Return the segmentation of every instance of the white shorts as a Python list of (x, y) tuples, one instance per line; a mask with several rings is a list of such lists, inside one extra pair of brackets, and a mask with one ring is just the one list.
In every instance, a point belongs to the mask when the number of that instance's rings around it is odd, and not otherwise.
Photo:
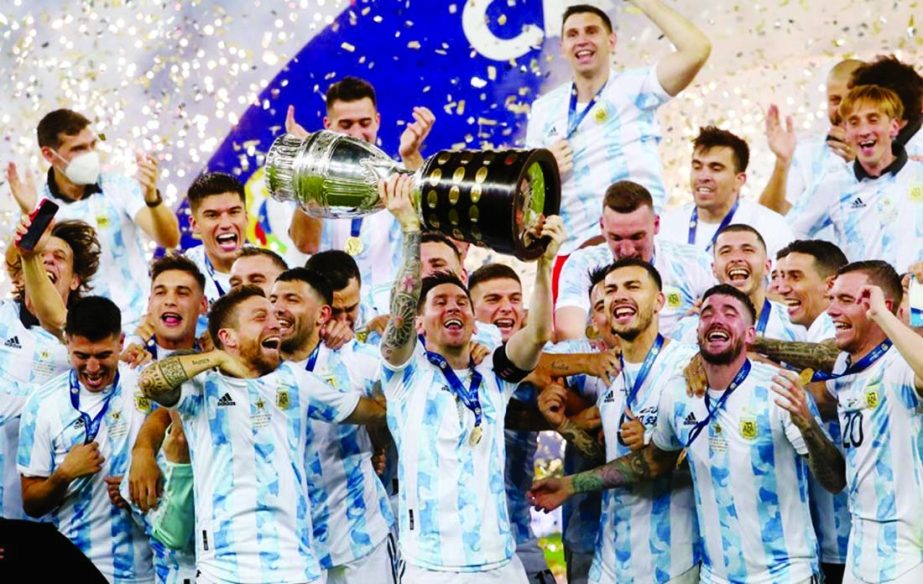
[(529, 584), (525, 571), (520, 560), (514, 555), (511, 561), (503, 567), (483, 572), (458, 572), (430, 570), (402, 562), (399, 580), (400, 584)]
[(327, 584), (368, 584), (373, 582), (383, 584), (397, 584), (397, 548), (393, 536), (389, 533), (387, 537), (367, 555), (347, 564), (336, 566), (327, 571)]
[[(892, 580), (888, 580), (886, 584), (919, 584), (923, 583), (923, 562), (903, 574)], [(866, 584), (866, 581), (855, 576), (848, 564), (843, 579), (843, 584)]]

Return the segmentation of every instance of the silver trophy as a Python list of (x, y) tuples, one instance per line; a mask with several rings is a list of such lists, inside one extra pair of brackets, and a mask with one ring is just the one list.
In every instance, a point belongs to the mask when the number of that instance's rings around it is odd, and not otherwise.
[(275, 139), (265, 159), (270, 194), (279, 201), (295, 200), (308, 215), (321, 218), (341, 218), (363, 216), (384, 209), (378, 194), (378, 182), (396, 173), (414, 174), (415, 180), (415, 202), (425, 227), (459, 239), (525, 260), (537, 259), (544, 251), (548, 239), (533, 237), (542, 216), (558, 214), (560, 206), (560, 180), (556, 162), (549, 150), (441, 151), (428, 158), (417, 172), (406, 171), (377, 147), (351, 137), (327, 131), (318, 131), (303, 139), (287, 134)]

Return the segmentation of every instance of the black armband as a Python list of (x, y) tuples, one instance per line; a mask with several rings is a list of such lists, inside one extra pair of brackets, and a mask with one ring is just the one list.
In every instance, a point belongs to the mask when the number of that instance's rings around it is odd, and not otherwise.
[(513, 383), (519, 383), (532, 372), (523, 370), (514, 365), (509, 359), (505, 350), (505, 345), (502, 345), (495, 350), (493, 357), (493, 368), (497, 376), (502, 380)]

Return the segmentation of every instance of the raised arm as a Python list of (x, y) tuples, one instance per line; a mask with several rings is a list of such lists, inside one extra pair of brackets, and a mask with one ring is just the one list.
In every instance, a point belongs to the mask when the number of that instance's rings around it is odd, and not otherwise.
[(167, 407), (174, 406), (180, 399), (180, 385), (199, 374), (210, 369), (219, 368), (232, 375), (244, 376), (248, 373), (237, 360), (222, 350), (216, 349), (205, 353), (197, 353), (189, 351), (179, 351), (163, 360), (153, 362), (142, 371), (139, 380), (139, 386), (144, 395)]
[[(51, 221), (32, 251), (17, 249), (21, 259), (23, 283), (26, 294), (27, 307), (34, 315), (44, 329), (57, 337), (61, 338), (67, 315), (67, 310), (64, 301), (45, 271), (44, 262), (44, 250), (51, 232), (54, 222)], [(17, 229), (16, 244), (32, 223), (28, 215), (24, 215)]]
[(707, 36), (690, 21), (669, 6), (662, 0), (628, 0), (645, 14), (664, 34), (675, 47), (675, 51), (661, 59), (657, 65), (658, 80), (666, 92), (672, 96), (677, 95), (691, 83), (708, 58), (711, 50), (711, 43)]
[(156, 185), (158, 177), (158, 162), (153, 156), (136, 153), (136, 161), (138, 168), (137, 178), (141, 186), (144, 199), (146, 206), (137, 212), (134, 218), (135, 223), (160, 246), (168, 249), (178, 247), (180, 239), (179, 225), (177, 217), (171, 208), (164, 203)]
[(552, 337), (553, 305), (551, 286), (551, 273), (557, 252), (564, 238), (563, 222), (559, 216), (548, 216), (541, 226), (539, 237), (549, 237), (550, 241), (544, 253), (537, 261), (535, 279), (527, 324), (510, 338), (505, 347), (507, 356), (513, 365), (522, 371), (532, 371), (538, 365), (542, 350)]
[(768, 145), (776, 157), (773, 171), (767, 184), (759, 199), (760, 204), (779, 213), (784, 214), (788, 212), (792, 205), (787, 201), (786, 190), (789, 172), (797, 143), (797, 139), (792, 118), (788, 116), (783, 125), (777, 105), (771, 105), (766, 116), (766, 134)]
[(411, 356), (416, 340), (414, 324), (421, 290), (421, 261), (420, 257), (421, 237), (420, 221), (412, 201), (413, 181), (409, 175), (395, 175), (379, 183), (379, 191), (389, 211), (394, 215), (401, 227), (403, 234), (403, 262), (394, 282), (391, 295), (390, 314), (380, 345), (381, 354), (388, 363), (395, 366), (404, 364)]
[(923, 396), (923, 338), (905, 324), (894, 314), (888, 308), (882, 290), (876, 286), (865, 286), (862, 290), (859, 301), (865, 305), (868, 317), (876, 323), (888, 337), (915, 374), (914, 385), (918, 394)]
[(597, 468), (574, 475), (558, 478), (543, 479), (534, 483), (529, 492), (530, 498), (535, 506), (546, 511), (551, 511), (575, 494), (597, 491), (640, 483), (660, 476), (674, 469), (681, 451), (664, 451), (651, 444), (642, 449), (628, 454)]

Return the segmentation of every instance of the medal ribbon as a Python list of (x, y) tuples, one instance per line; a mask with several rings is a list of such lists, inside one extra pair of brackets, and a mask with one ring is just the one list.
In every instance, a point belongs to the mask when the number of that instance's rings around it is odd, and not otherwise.
[(573, 135), (588, 113), (598, 101), (601, 94), (607, 85), (608, 81), (597, 92), (582, 111), (578, 114), (576, 111), (577, 101), (577, 89), (575, 84), (572, 84), (571, 93), (568, 111), (568, 124), (566, 136), (567, 140)]
[(764, 302), (761, 310), (759, 319), (756, 325), (756, 332), (760, 335), (764, 335), (768, 324), (769, 316), (771, 312), (771, 305), (768, 298), (764, 298)]
[[(731, 208), (729, 212), (721, 222), (715, 232), (710, 242), (705, 250), (710, 252), (713, 248), (718, 235), (721, 231), (731, 223), (738, 208), (739, 204), (739, 198)], [(697, 228), (699, 223), (698, 214), (698, 208), (693, 206), (689, 224), (687, 243), (694, 246), (696, 240)]]
[(112, 397), (116, 394), (119, 382), (119, 373), (116, 372), (111, 393), (106, 397), (100, 410), (95, 417), (91, 418), (88, 414), (80, 409), (79, 402), (79, 395), (80, 389), (76, 372), (71, 369), (70, 376), (70, 400), (73, 407), (79, 414), (83, 423), (85, 435), (85, 440), (84, 444), (88, 444), (94, 441), (100, 429), (101, 422), (108, 410)]
[(309, 356), (305, 366), (305, 370), (309, 372), (313, 372), (318, 358), (319, 350), (321, 343), (319, 340), (317, 344)]
[(729, 397), (739, 385), (743, 384), (751, 369), (751, 362), (747, 359), (730, 384), (724, 392), (713, 409), (710, 407), (710, 399), (708, 393), (705, 394), (705, 402), (708, 413), (705, 419), (697, 423), (691, 431), (685, 446), (687, 450), (696, 439), (705, 427), (707, 427), (711, 419), (723, 406)]
[(892, 346), (892, 340), (886, 339), (857, 362), (848, 366), (843, 373), (837, 374), (820, 371), (815, 371), (810, 382), (825, 381), (830, 380), (862, 372), (883, 356)]
[(647, 353), (637, 377), (634, 381), (629, 392), (628, 383), (628, 377), (625, 370), (623, 356), (619, 355), (620, 364), (622, 368), (622, 374), (626, 393), (625, 410), (630, 409), (635, 399), (659, 354), (665, 341), (662, 335), (658, 334), (654, 343)]
[(363, 217), (356, 217), (351, 220), (350, 229), (350, 237), (358, 238), (360, 233), (363, 221)]
[[(482, 381), (482, 376), (475, 368), (473, 362), (469, 362), (471, 377), (470, 386), (466, 388), (443, 356), (429, 350), (425, 350), (425, 354), (428, 361), (440, 369), (451, 391), (475, 416), (475, 428), (481, 427), (482, 419), (482, 412), (478, 395), (478, 391)], [(420, 340), (425, 349), (425, 341), (421, 335)]]
[(203, 253), (205, 259), (205, 263), (209, 276), (216, 288), (218, 292), (219, 297), (224, 296), (225, 292), (223, 288), (219, 283), (215, 277), (216, 272), (214, 267), (211, 261), (208, 257), (207, 253)]

